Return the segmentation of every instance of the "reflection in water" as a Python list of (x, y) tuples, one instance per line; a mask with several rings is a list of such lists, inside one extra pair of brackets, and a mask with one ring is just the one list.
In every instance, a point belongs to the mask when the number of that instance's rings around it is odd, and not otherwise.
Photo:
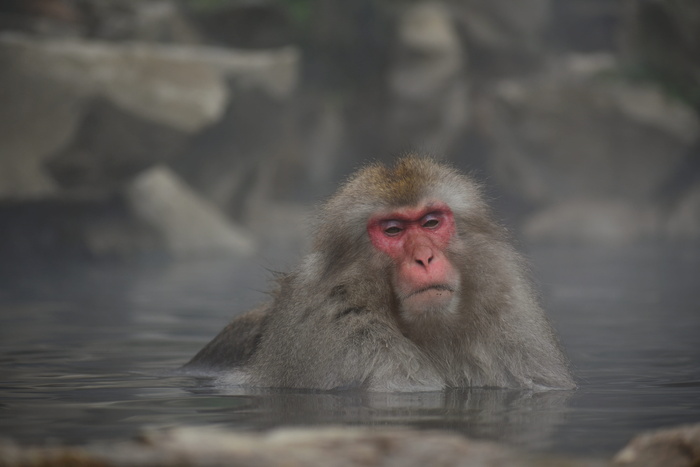
[(507, 441), (530, 449), (608, 456), (641, 430), (700, 421), (700, 322), (699, 303), (700, 252), (693, 247), (669, 250), (635, 247), (612, 250), (557, 248), (538, 248), (530, 252), (545, 305), (571, 358), (580, 387), (575, 391), (531, 392), (477, 389), (407, 394), (241, 390), (217, 387), (213, 381), (174, 373), (232, 318), (265, 298), (269, 275), (265, 264), (237, 260), (192, 262), (166, 265), (82, 265), (30, 268), (0, 266), (0, 435), (29, 442), (56, 439), (69, 442), (129, 437), (145, 426), (211, 425), (248, 430), (285, 426), (343, 424), (374, 426), (406, 425), (427, 429), (448, 429), (481, 438)]
[(478, 438), (501, 440), (527, 447), (542, 449), (549, 447), (552, 431), (562, 421), (566, 411), (566, 403), (573, 391), (548, 391), (540, 392), (488, 389), (461, 389), (433, 392), (409, 393), (385, 393), (358, 391), (319, 392), (315, 391), (230, 389), (224, 390), (204, 387), (194, 390), (201, 395), (219, 395), (224, 393), (241, 402), (230, 415), (236, 419), (236, 424), (252, 428), (270, 428), (282, 425), (299, 426), (325, 424), (344, 424), (370, 426), (390, 426), (403, 425), (426, 429), (446, 429), (453, 430)]

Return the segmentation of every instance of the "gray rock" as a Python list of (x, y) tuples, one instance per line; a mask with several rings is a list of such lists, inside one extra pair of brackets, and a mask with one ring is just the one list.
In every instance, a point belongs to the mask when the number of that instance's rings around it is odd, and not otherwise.
[(55, 82), (56, 92), (68, 92), (76, 99), (100, 96), (107, 98), (137, 115), (186, 131), (194, 131), (216, 120), (221, 114), (229, 96), (222, 71), (226, 64), (226, 53), (222, 51), (201, 51), (195, 48), (133, 43), (115, 44), (74, 40), (41, 40), (12, 35), (2, 35), (0, 39), (0, 53), (12, 70), (22, 69), (23, 73), (50, 76)]
[(237, 221), (246, 223), (251, 215), (265, 215), (264, 206), (276, 197), (287, 199), (293, 185), (301, 184), (298, 176), (300, 163), (295, 156), (299, 155), (299, 146), (289, 103), (257, 92), (237, 88), (239, 92), (235, 101), (229, 106), (221, 119), (194, 137), (178, 156), (169, 161), (169, 165), (186, 182), (229, 216)]
[(612, 51), (617, 50), (620, 33), (620, 26), (624, 1), (596, 0), (561, 0), (552, 2), (552, 9), (550, 25), (548, 36), (549, 42), (558, 50), (589, 52), (598, 51)]
[(493, 79), (494, 74), (516, 72), (529, 67), (540, 61), (544, 49), (545, 33), (548, 27), (551, 13), (551, 0), (524, 0), (515, 2), (484, 0), (454, 0), (449, 3), (452, 15), (460, 30), (465, 36), (465, 42), (477, 63), (472, 72), (487, 80)]
[(500, 185), (518, 196), (535, 203), (558, 202), (590, 196), (608, 196), (634, 202), (650, 201), (672, 174), (700, 133), (700, 121), (690, 108), (669, 98), (658, 89), (649, 85), (635, 85), (610, 77), (617, 70), (613, 57), (603, 55), (567, 57), (553, 62), (546, 72), (527, 78), (500, 82), (480, 116), (480, 125), (489, 140), (493, 152), (490, 161), (492, 171)]
[[(304, 21), (300, 17), (305, 13), (286, 3), (275, 2), (266, 0), (254, 0), (250, 1), (187, 2), (188, 9), (197, 25), (200, 33), (206, 40), (227, 47), (249, 49), (264, 49), (275, 48), (297, 43), (298, 37), (294, 22)], [(305, 30), (309, 26), (304, 24)]]
[(86, 112), (84, 108), (98, 98), (112, 102), (126, 114), (189, 135), (218, 120), (229, 102), (231, 82), (241, 92), (249, 90), (266, 94), (271, 99), (285, 99), (295, 89), (298, 69), (298, 52), (293, 48), (270, 51), (241, 52), (212, 48), (130, 43), (115, 44), (62, 39), (46, 40), (3, 33), (0, 40), (0, 127), (0, 197), (32, 197), (52, 195), (58, 192), (58, 187), (45, 170), (43, 163), (60, 149), (67, 146)]
[(220, 253), (251, 254), (255, 251), (255, 243), (249, 235), (234, 225), (217, 209), (192, 190), (169, 169), (160, 165), (141, 173), (124, 188), (123, 194), (133, 214), (144, 223), (149, 226), (161, 236), (169, 252), (175, 256), (197, 256)]
[(694, 184), (681, 198), (676, 206), (671, 210), (665, 227), (667, 236), (676, 240), (683, 240), (696, 239), (700, 238), (700, 185)]
[(635, 204), (621, 200), (596, 198), (598, 199), (586, 199), (566, 200), (543, 209), (525, 220), (522, 230), (529, 241), (552, 241), (585, 242), (612, 244), (621, 244), (633, 239), (655, 239), (661, 234), (662, 220), (660, 213), (653, 206)]
[(603, 466), (603, 462), (526, 455), (491, 442), (469, 440), (459, 435), (435, 431), (420, 431), (398, 428), (373, 430), (357, 428), (325, 427), (313, 429), (281, 429), (261, 434), (236, 433), (209, 428), (181, 428), (169, 430), (157, 430), (145, 433), (139, 441), (75, 447), (24, 448), (11, 443), (0, 444), (0, 466), (9, 467), (32, 464), (49, 466), (68, 465), (144, 466), (215, 466), (266, 467), (279, 466), (292, 467), (313, 466), (336, 467), (365, 466), (407, 467), (436, 465), (473, 467), (505, 465), (524, 466), (562, 465), (571, 466)]
[(80, 21), (81, 15), (74, 1), (67, 0), (4, 0), (0, 5), (0, 31), (20, 31), (33, 34), (50, 35), (54, 37), (75, 37), (81, 34)]
[(700, 111), (700, 61), (698, 57), (700, 53), (700, 4), (695, 0), (677, 0), (673, 2), (654, 0), (626, 0), (620, 3), (625, 7), (622, 11), (623, 26), (620, 31), (621, 45), (627, 66), (643, 79), (652, 80)]
[(118, 40), (134, 40), (150, 42), (189, 43), (200, 43), (201, 39), (193, 24), (186, 17), (176, 3), (168, 0), (81, 0), (79, 4), (82, 15), (83, 31), (84, 35), (93, 39)]
[(465, 55), (448, 9), (441, 2), (419, 2), (408, 7), (399, 17), (396, 58), (389, 74), (389, 82), (392, 95), (390, 133), (394, 140), (392, 146), (396, 148), (417, 147), (437, 153), (445, 153), (463, 133), (468, 123), (470, 106), (468, 87), (465, 75)]
[(182, 182), (172, 171), (162, 166), (155, 166), (122, 183), (116, 194), (99, 193), (92, 189), (90, 195), (82, 191), (79, 196), (53, 196), (38, 200), (5, 201), (0, 206), (0, 256), (9, 262), (40, 261), (47, 259), (81, 259), (100, 260), (114, 258), (141, 257), (196, 258), (214, 255), (249, 255), (255, 252), (257, 245), (249, 233), (233, 224), (221, 212)]
[(90, 260), (145, 256), (162, 257), (166, 251), (161, 236), (133, 216), (119, 197), (67, 197), (51, 196), (39, 199), (11, 201), (6, 199), (0, 205), (0, 257), (8, 264), (27, 264), (49, 262), (56, 260)]
[(700, 464), (700, 424), (695, 424), (660, 430), (640, 435), (636, 437), (613, 458), (613, 465), (629, 467), (694, 467)]
[(186, 134), (171, 127), (139, 117), (120, 108), (109, 101), (102, 99), (97, 99), (89, 105), (73, 138), (67, 146), (63, 148), (46, 161), (45, 166), (55, 180), (65, 189), (70, 189), (72, 193), (91, 194), (112, 194), (127, 181), (141, 171), (151, 166), (164, 161), (176, 154), (186, 141)]

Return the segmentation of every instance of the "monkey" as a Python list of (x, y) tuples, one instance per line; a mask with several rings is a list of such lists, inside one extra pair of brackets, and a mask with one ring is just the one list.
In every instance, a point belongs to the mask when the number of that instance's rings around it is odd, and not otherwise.
[(256, 387), (336, 390), (357, 388), (373, 391), (432, 391), (456, 387), (485, 387), (539, 390), (575, 388), (567, 359), (529, 281), (524, 259), (515, 251), (506, 229), (496, 222), (476, 180), (452, 167), (429, 157), (410, 155), (398, 159), (391, 165), (370, 163), (351, 176), (321, 208), (311, 251), (292, 272), (281, 275), (271, 301), (237, 318), (191, 359), (184, 368), (228, 372), (239, 385)]

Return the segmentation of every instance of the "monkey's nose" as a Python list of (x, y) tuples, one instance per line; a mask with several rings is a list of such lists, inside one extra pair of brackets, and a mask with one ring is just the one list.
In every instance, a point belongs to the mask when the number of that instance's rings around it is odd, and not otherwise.
[(414, 252), (414, 258), (415, 262), (427, 269), (428, 266), (432, 261), (434, 257), (432, 249), (425, 247), (418, 247)]

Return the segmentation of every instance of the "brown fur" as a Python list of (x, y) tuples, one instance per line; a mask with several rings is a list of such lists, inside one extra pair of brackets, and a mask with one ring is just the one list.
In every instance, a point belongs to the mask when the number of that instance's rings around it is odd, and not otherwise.
[[(329, 389), (359, 387), (376, 390), (426, 390), (466, 386), (536, 388), (570, 388), (575, 386), (555, 336), (528, 283), (522, 259), (509, 244), (505, 230), (494, 222), (475, 182), (447, 166), (428, 159), (411, 157), (401, 159), (392, 167), (373, 164), (355, 174), (323, 207), (312, 253), (306, 257), (299, 268), (281, 279), (279, 291), (271, 304), (236, 319), (187, 365), (191, 367), (240, 368), (236, 382), (257, 386)], [(366, 230), (367, 220), (375, 213), (435, 200), (447, 203), (454, 213), (457, 232), (445, 253), (459, 271), (461, 279), (458, 308), (454, 314), (426, 313), (410, 322), (400, 316), (392, 282), (394, 268), (390, 260), (371, 246)]]

